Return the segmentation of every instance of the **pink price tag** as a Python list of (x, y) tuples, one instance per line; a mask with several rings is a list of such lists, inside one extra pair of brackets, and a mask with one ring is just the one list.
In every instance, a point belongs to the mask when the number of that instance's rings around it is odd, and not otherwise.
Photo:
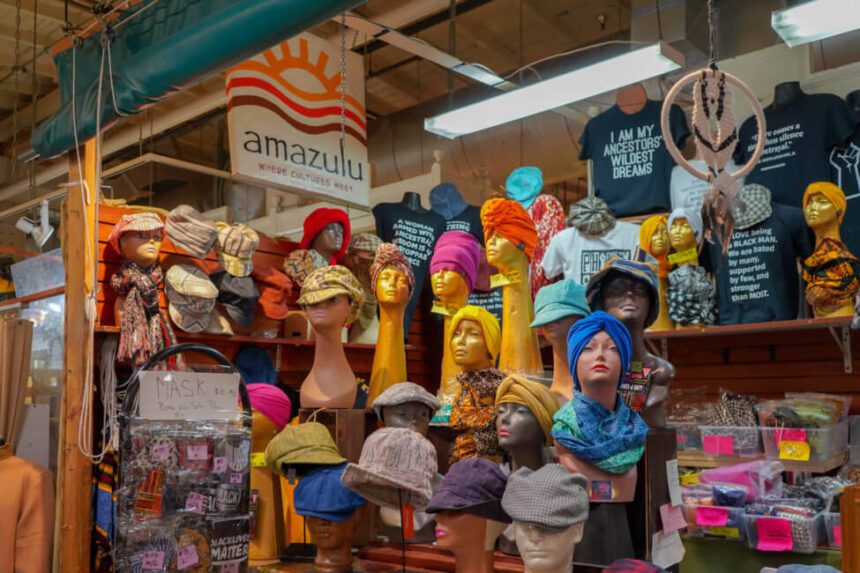
[(189, 461), (204, 461), (208, 459), (208, 447), (205, 443), (201, 445), (188, 445), (186, 448), (187, 457)]
[(141, 565), (143, 570), (154, 570), (158, 571), (164, 568), (164, 551), (148, 551), (143, 554)]
[(192, 492), (187, 496), (185, 509), (196, 513), (205, 514), (205, 510), (207, 499), (205, 496), (196, 492)]
[(728, 509), (723, 507), (699, 506), (696, 509), (696, 524), (700, 526), (717, 527), (722, 527), (726, 525), (728, 521)]
[(165, 443), (154, 445), (151, 451), (151, 459), (154, 461), (166, 461), (169, 456), (169, 446)]
[(773, 551), (777, 552), (786, 551), (791, 551), (793, 548), (793, 542), (791, 532), (791, 524), (790, 520), (782, 518), (758, 517), (756, 520), (756, 527), (758, 538), (757, 549), (764, 551)]
[(836, 547), (843, 547), (841, 525), (833, 525), (833, 531), (834, 543)]
[(660, 506), (660, 512), (663, 529), (662, 532), (666, 534), (685, 528), (687, 524), (682, 512), (682, 506), (673, 506), (669, 503)]
[(791, 441), (806, 442), (807, 438), (807, 433), (805, 429), (800, 429), (788, 428), (774, 431), (778, 445), (782, 441)]
[(734, 441), (733, 436), (703, 436), (703, 446), (705, 454), (714, 455), (734, 455)]
[(188, 545), (188, 546), (181, 548), (178, 553), (177, 560), (177, 569), (182, 570), (195, 565), (199, 563), (199, 557), (197, 551), (196, 546), (192, 545)]
[(213, 473), (223, 473), (226, 471), (228, 463), (226, 457), (215, 457), (213, 461)]
[(230, 563), (222, 564), (220, 568), (220, 573), (239, 573), (240, 569), (239, 562), (232, 562)]
[(243, 477), (241, 473), (232, 473), (230, 474), (229, 483), (232, 484), (241, 484), (243, 480)]

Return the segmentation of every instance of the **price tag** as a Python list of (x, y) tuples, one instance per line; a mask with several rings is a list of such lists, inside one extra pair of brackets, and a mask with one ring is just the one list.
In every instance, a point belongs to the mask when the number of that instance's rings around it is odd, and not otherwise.
[(503, 286), (514, 284), (521, 282), (521, 277), (519, 271), (514, 271), (504, 274), (495, 274), (490, 277), (490, 284), (491, 288), (495, 288)]
[(164, 569), (164, 558), (165, 556), (163, 551), (148, 551), (143, 554), (141, 565), (143, 570), (153, 570), (158, 571)]
[(793, 550), (793, 542), (791, 532), (791, 523), (789, 519), (779, 518), (760, 517), (756, 519), (756, 529), (758, 536), (757, 549), (764, 551), (774, 551), (776, 552), (789, 551)]
[(726, 525), (728, 521), (728, 509), (723, 507), (701, 506), (696, 506), (696, 522), (698, 526), (717, 527), (721, 527)]
[(401, 504), (402, 524), (403, 536), (405, 540), (409, 540), (414, 539), (415, 535), (414, 526), (414, 506), (411, 504)]
[(215, 457), (213, 461), (213, 473), (223, 473), (226, 471), (228, 463), (226, 457)]
[(802, 461), (807, 461), (810, 459), (811, 451), (809, 444), (804, 441), (798, 441), (782, 440), (779, 444), (779, 460)]
[(840, 548), (843, 546), (841, 525), (834, 525), (833, 528), (834, 545)]
[(160, 443), (155, 445), (154, 445), (151, 451), (151, 459), (154, 461), (166, 461), (169, 456), (169, 445), (165, 443)]
[(682, 499), (677, 459), (666, 460), (667, 479), (670, 501), (673, 506), (681, 505)]
[(204, 444), (196, 445), (190, 444), (186, 446), (187, 459), (190, 461), (204, 461), (208, 459), (208, 445)]
[(258, 468), (267, 466), (266, 460), (264, 452), (253, 452), (250, 457), (251, 467), (256, 467)]
[(232, 484), (241, 484), (243, 480), (243, 477), (241, 473), (232, 473), (230, 474), (229, 483)]
[(195, 545), (189, 545), (180, 549), (177, 556), (177, 566), (179, 570), (182, 570), (198, 564), (199, 562), (199, 558), (196, 547)]
[(778, 444), (779, 443), (784, 440), (791, 441), (799, 441), (803, 442), (807, 441), (807, 433), (805, 429), (786, 428), (788, 429), (776, 430), (774, 433)]
[(434, 300), (432, 304), (431, 312), (437, 314), (445, 316), (453, 316), (457, 310), (439, 301)]
[(734, 527), (711, 527), (707, 530), (709, 534), (729, 538), (740, 538), (740, 532), (738, 528)]
[(230, 563), (222, 564), (220, 568), (220, 573), (239, 573), (240, 569), (240, 566), (239, 562), (232, 562)]
[(205, 514), (205, 510), (207, 502), (207, 497), (196, 492), (190, 492), (186, 499), (186, 504), (185, 508), (186, 510), (201, 514)]
[(670, 533), (687, 527), (686, 521), (683, 515), (681, 506), (674, 506), (669, 503), (660, 506), (660, 511), (663, 533)]
[(715, 436), (703, 436), (703, 448), (705, 453), (711, 455), (734, 455), (734, 443), (733, 436), (717, 435)]
[(697, 259), (698, 255), (697, 249), (692, 248), (687, 250), (675, 253), (669, 254), (668, 259), (671, 264), (676, 265), (689, 261), (693, 261)]

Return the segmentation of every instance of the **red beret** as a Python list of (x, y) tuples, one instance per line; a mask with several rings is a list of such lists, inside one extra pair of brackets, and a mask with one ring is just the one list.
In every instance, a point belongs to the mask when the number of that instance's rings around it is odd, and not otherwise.
[(343, 242), (341, 248), (334, 256), (330, 263), (334, 264), (338, 262), (346, 252), (351, 236), (351, 230), (349, 217), (347, 213), (340, 209), (323, 207), (315, 210), (305, 219), (303, 226), (303, 235), (300, 244), (300, 249), (309, 249), (317, 235), (331, 223), (338, 223), (343, 227), (344, 233)]

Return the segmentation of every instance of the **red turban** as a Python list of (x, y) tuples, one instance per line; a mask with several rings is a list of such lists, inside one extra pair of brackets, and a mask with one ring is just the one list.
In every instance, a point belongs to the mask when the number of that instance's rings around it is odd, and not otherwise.
[(499, 198), (494, 198), (484, 203), (481, 209), (481, 218), (486, 242), (495, 233), (497, 233), (524, 251), (530, 261), (533, 259), (537, 242), (537, 233), (534, 223), (526, 210), (517, 201)]

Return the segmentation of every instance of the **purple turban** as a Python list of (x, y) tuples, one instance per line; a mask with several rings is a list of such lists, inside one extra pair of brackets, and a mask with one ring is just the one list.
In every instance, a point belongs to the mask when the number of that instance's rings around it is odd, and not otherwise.
[(272, 384), (259, 383), (247, 384), (247, 389), (251, 403), (252, 409), (258, 411), (272, 421), (280, 431), (289, 422), (291, 410), (291, 402), (288, 396), (280, 389)]
[(443, 233), (437, 241), (430, 263), (430, 273), (434, 274), (441, 270), (452, 270), (458, 272), (464, 277), (470, 292), (474, 289), (475, 283), (477, 278), (480, 253), (480, 247), (476, 238), (467, 232), (454, 230)]

